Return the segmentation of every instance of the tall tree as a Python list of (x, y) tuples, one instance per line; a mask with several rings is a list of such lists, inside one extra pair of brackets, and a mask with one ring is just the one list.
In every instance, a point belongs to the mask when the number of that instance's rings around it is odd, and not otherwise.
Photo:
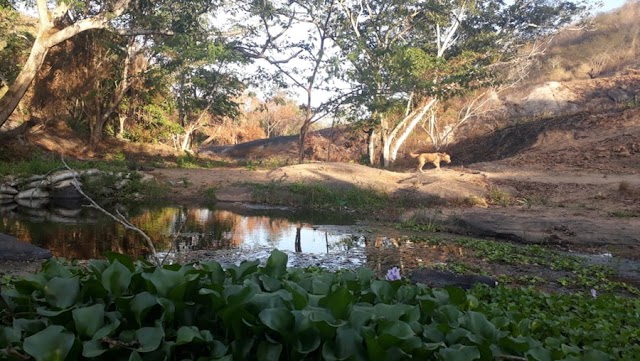
[[(234, 27), (240, 30), (236, 42), (236, 48), (251, 58), (265, 62), (270, 66), (261, 68), (258, 79), (262, 81), (274, 81), (284, 88), (294, 88), (303, 95), (301, 107), (304, 113), (304, 118), (300, 128), (298, 146), (298, 162), (304, 162), (306, 138), (311, 125), (326, 116), (329, 101), (321, 101), (318, 97), (318, 91), (323, 89), (328, 75), (326, 71), (329, 59), (328, 50), (332, 45), (331, 40), (335, 23), (337, 0), (302, 0), (276, 1), (240, 2), (249, 16), (244, 25)], [(274, 77), (264, 76), (271, 73)]]
[(518, 47), (525, 42), (547, 35), (575, 19), (578, 14), (586, 9), (582, 2), (549, 0), (539, 1), (520, 0), (508, 2), (499, 0), (452, 0), (442, 1), (396, 0), (392, 1), (374, 0), (353, 1), (339, 0), (341, 12), (340, 28), (335, 39), (348, 66), (343, 77), (352, 84), (353, 93), (348, 102), (353, 109), (365, 109), (373, 126), (370, 150), (375, 140), (375, 132), (381, 133), (383, 165), (387, 166), (395, 160), (398, 150), (407, 137), (439, 101), (494, 83), (496, 79), (495, 65), (510, 61), (517, 53)]

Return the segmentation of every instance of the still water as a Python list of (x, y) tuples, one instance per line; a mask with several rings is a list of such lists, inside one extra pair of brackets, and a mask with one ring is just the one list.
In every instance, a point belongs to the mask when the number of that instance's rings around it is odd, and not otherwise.
[[(194, 208), (147, 205), (118, 209), (123, 215), (152, 239), (157, 250), (165, 252), (177, 252), (193, 250), (250, 249), (278, 249), (292, 252), (323, 255), (339, 252), (354, 246), (354, 220), (349, 216), (336, 214), (301, 213), (283, 209), (229, 206), (222, 208)], [(95, 209), (84, 207), (76, 209), (51, 208), (43, 209), (15, 208), (0, 208), (0, 232), (14, 236), (19, 239), (50, 250), (55, 256), (76, 259), (102, 258), (110, 251), (126, 254), (136, 257), (145, 257), (150, 254), (142, 238), (134, 232), (126, 230), (119, 224)]]

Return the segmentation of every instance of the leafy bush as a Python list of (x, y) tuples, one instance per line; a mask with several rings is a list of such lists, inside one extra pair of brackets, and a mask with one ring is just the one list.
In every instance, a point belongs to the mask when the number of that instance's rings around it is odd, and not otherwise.
[(531, 290), (477, 288), (469, 293), (457, 288), (431, 289), (404, 282), (377, 280), (368, 269), (332, 273), (319, 270), (286, 269), (287, 255), (275, 250), (262, 268), (255, 260), (225, 269), (215, 262), (157, 267), (145, 261), (133, 262), (122, 255), (110, 255), (108, 260), (93, 260), (85, 267), (65, 265), (54, 259), (45, 263), (41, 272), (24, 278), (10, 279), (3, 284), (0, 317), (0, 359), (73, 360), (78, 359), (121, 360), (400, 360), (412, 358), (426, 360), (553, 360), (628, 360), (640, 353), (640, 346), (635, 342), (640, 336), (640, 304), (638, 300), (613, 297), (594, 298), (575, 295), (544, 295)]

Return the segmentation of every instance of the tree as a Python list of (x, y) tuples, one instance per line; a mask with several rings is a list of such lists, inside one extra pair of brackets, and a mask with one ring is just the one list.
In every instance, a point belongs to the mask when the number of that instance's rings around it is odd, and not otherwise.
[(316, 92), (322, 88), (328, 74), (323, 70), (328, 64), (327, 50), (330, 46), (334, 24), (336, 0), (294, 0), (285, 2), (265, 1), (244, 3), (246, 13), (251, 16), (243, 22), (249, 25), (239, 27), (242, 39), (236, 39), (236, 48), (251, 58), (264, 61), (276, 72), (260, 69), (261, 79), (265, 79), (264, 74), (274, 74), (271, 79), (285, 88), (294, 87), (303, 93), (305, 100), (301, 106), (304, 116), (300, 129), (298, 147), (298, 161), (303, 163), (305, 155), (305, 144), (308, 131), (312, 125), (327, 115), (328, 101), (314, 107)]
[[(352, 94), (347, 102), (351, 108), (367, 115), (371, 126), (370, 149), (374, 149), (375, 135), (379, 132), (381, 138), (383, 163), (385, 167), (395, 160), (398, 150), (412, 131), (440, 101), (497, 83), (495, 65), (511, 61), (521, 44), (549, 34), (573, 20), (575, 16), (586, 9), (584, 4), (568, 1), (520, 1), (510, 2), (487, 0), (412, 1), (400, 0), (391, 1), (373, 0), (357, 1), (339, 0), (341, 13), (336, 42), (340, 47), (343, 58), (349, 65), (343, 77), (352, 84)], [(372, 153), (369, 161), (374, 162)]]
[(36, 0), (35, 4), (38, 16), (38, 29), (28, 59), (4, 96), (0, 100), (0, 128), (4, 124), (23, 97), (43, 63), (48, 51), (54, 46), (82, 32), (92, 29), (107, 29), (121, 33), (137, 34), (149, 32), (137, 29), (116, 29), (114, 20), (120, 17), (128, 8), (130, 0), (121, 0), (87, 4), (87, 7), (79, 7), (81, 3), (74, 3), (79, 5), (72, 9), (67, 2), (59, 2), (53, 11), (49, 11), (47, 0)]

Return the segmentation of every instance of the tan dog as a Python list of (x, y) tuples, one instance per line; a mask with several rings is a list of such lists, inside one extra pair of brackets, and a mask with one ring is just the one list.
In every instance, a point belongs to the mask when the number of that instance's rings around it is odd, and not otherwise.
[(418, 168), (419, 172), (426, 173), (422, 169), (425, 163), (429, 162), (433, 164), (438, 172), (440, 169), (440, 162), (443, 161), (450, 164), (451, 160), (450, 155), (444, 152), (440, 153), (415, 153), (411, 152), (409, 155), (413, 158), (418, 158), (419, 163)]

